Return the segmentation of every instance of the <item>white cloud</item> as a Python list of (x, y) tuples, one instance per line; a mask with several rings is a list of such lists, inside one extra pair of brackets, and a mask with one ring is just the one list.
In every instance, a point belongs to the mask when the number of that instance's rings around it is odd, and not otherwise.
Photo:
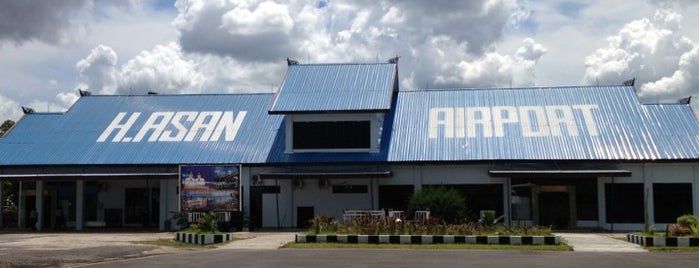
[(91, 50), (90, 54), (85, 58), (77, 62), (76, 67), (80, 73), (80, 76), (84, 78), (87, 88), (82, 88), (108, 94), (112, 94), (116, 92), (117, 86), (117, 75), (115, 67), (118, 59), (117, 55), (111, 47), (100, 45)]
[(222, 23), (221, 27), (233, 35), (240, 35), (245, 36), (262, 34), (266, 33), (279, 34), (288, 34), (293, 27), (294, 23), (289, 14), (286, 6), (269, 1), (266, 1), (261, 3), (252, 10), (239, 6), (229, 11), (222, 15)]
[(16, 121), (20, 118), (22, 114), (21, 112), (20, 105), (16, 102), (10, 98), (0, 94), (0, 121), (4, 122), (6, 120), (11, 120)]
[(144, 94), (150, 91), (161, 93), (198, 93), (202, 92), (205, 82), (205, 77), (197, 71), (193, 61), (185, 59), (178, 45), (173, 42), (165, 46), (159, 45), (149, 51), (144, 51), (126, 63), (119, 72), (118, 81), (118, 93), (123, 94)]
[[(529, 38), (522, 41), (523, 46), (517, 49), (515, 55), (505, 55), (495, 52), (489, 52), (479, 57), (468, 60), (464, 60), (457, 63), (453, 66), (443, 66), (436, 78), (437, 84), (461, 84), (470, 87), (496, 87), (519, 86), (531, 86), (535, 85), (535, 77), (534, 68), (538, 60), (548, 51), (542, 45)], [(446, 58), (450, 56), (440, 52), (439, 55)]]
[(691, 72), (697, 69), (697, 59), (696, 44), (690, 39), (682, 35), (678, 31), (682, 25), (682, 16), (675, 12), (667, 10), (658, 10), (652, 19), (644, 18), (627, 23), (615, 36), (608, 37), (608, 47), (601, 48), (586, 58), (587, 69), (585, 75), (585, 83), (618, 84), (625, 80), (636, 76), (639, 90), (638, 95), (643, 99), (655, 98), (670, 99), (676, 98), (680, 94), (686, 94), (699, 86), (699, 79), (692, 79)]

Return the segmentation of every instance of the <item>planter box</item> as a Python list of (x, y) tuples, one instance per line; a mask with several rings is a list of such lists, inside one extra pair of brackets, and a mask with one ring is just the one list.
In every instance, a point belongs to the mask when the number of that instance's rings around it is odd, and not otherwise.
[(181, 242), (193, 244), (205, 245), (210, 244), (227, 242), (233, 240), (233, 235), (229, 233), (223, 234), (197, 234), (185, 233), (177, 232), (174, 239)]
[(699, 247), (699, 237), (661, 237), (647, 236), (632, 234), (627, 234), (627, 241), (648, 247), (656, 246), (677, 247)]
[(560, 244), (560, 236), (485, 236), (463, 235), (309, 235), (297, 234), (295, 240), (298, 243), (324, 243), (328, 242), (341, 243), (349, 243), (358, 244), (362, 243), (369, 244), (499, 244), (522, 245), (556, 245)]

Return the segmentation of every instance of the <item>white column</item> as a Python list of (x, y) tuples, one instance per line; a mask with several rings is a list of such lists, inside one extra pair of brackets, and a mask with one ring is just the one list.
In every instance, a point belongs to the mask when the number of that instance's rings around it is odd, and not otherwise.
[(43, 230), (43, 224), (44, 220), (43, 217), (44, 213), (43, 200), (44, 200), (43, 195), (44, 189), (43, 185), (43, 181), (37, 180), (35, 186), (36, 184), (35, 191), (35, 198), (36, 202), (35, 206), (37, 214), (38, 214), (36, 226), (38, 232)]
[[(251, 187), (253, 180), (250, 167), (242, 166), (241, 165), (239, 177), (241, 186), (243, 193), (242, 197), (243, 201), (242, 207), (244, 215), (244, 219), (250, 219), (250, 193)], [(291, 191), (293, 191), (293, 187), (290, 187)], [(264, 212), (264, 207), (263, 210)]]
[(25, 200), (26, 202), (26, 197), (24, 192), (22, 180), (19, 183), (19, 191), (18, 196), (19, 194), (18, 205), (18, 226), (19, 228), (23, 228), (27, 226), (26, 223), (26, 217), (27, 213), (32, 210), (27, 211), (26, 205)]
[(604, 229), (609, 229), (607, 228), (606, 217), (606, 204), (605, 195), (606, 193), (605, 184), (608, 180), (608, 178), (599, 178), (597, 179), (598, 185), (598, 226)]
[(655, 223), (654, 218), (655, 218), (654, 213), (654, 209), (653, 186), (653, 177), (654, 173), (652, 168), (645, 164), (643, 164), (643, 173), (642, 177), (644, 186), (643, 195), (644, 193), (644, 208), (648, 222), (648, 226), (654, 226)]
[(163, 231), (170, 227), (165, 225), (165, 221), (169, 218), (168, 203), (168, 196), (169, 192), (168, 181), (167, 179), (160, 179), (160, 186), (159, 193), (160, 191), (159, 200), (159, 231)]
[(84, 181), (82, 180), (77, 180), (76, 183), (76, 207), (75, 226), (76, 230), (81, 231), (83, 230), (84, 218)]
[(2, 229), (4, 228), (3, 219), (3, 213), (4, 201), (2, 193), (3, 193), (3, 183), (4, 183), (1, 179), (0, 181), (0, 229)]
[(699, 166), (696, 164), (693, 168), (693, 189), (692, 194), (694, 215), (699, 215)]

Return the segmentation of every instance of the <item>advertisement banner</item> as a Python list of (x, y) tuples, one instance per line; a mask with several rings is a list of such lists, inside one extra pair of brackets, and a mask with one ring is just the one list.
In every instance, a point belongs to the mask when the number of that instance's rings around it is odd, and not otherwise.
[(181, 188), (180, 201), (180, 210), (188, 212), (221, 211), (241, 211), (240, 196), (240, 166), (227, 165), (229, 166), (180, 166), (180, 183)]

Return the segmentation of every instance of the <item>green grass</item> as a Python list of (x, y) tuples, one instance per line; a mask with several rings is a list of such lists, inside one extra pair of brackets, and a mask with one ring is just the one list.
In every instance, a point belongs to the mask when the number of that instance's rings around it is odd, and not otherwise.
[(426, 249), (433, 250), (531, 250), (554, 251), (569, 251), (572, 249), (566, 244), (562, 243), (559, 245), (508, 245), (486, 244), (358, 244), (336, 243), (298, 243), (292, 242), (284, 245), (283, 248), (298, 249), (348, 249), (346, 248), (354, 249), (407, 249), (422, 250)]
[(671, 252), (669, 251), (689, 252), (699, 252), (699, 247), (673, 247), (656, 246), (652, 247), (645, 247), (647, 250), (652, 251)]
[(191, 244), (177, 241), (170, 239), (158, 239), (160, 240), (146, 241), (135, 241), (131, 243), (138, 244), (158, 246), (163, 246), (175, 248), (191, 250), (210, 249), (216, 248), (217, 245), (221, 245), (221, 243), (217, 244), (203, 245)]

